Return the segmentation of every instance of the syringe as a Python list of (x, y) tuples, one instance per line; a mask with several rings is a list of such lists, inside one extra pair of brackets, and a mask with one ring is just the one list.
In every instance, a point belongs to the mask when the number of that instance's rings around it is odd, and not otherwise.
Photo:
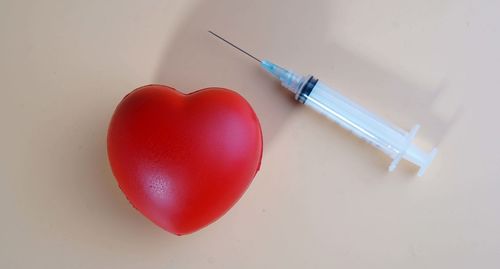
[(274, 64), (267, 60), (261, 60), (247, 52), (213, 32), (208, 31), (213, 35), (227, 43), (250, 57), (259, 62), (261, 67), (276, 78), (280, 80), (282, 85), (295, 94), (295, 99), (301, 103), (310, 107), (359, 137), (382, 151), (387, 155), (392, 158), (392, 162), (389, 166), (388, 170), (393, 171), (401, 159), (405, 159), (419, 166), (418, 175), (421, 177), (437, 153), (436, 147), (428, 153), (421, 150), (413, 144), (413, 140), (420, 126), (417, 124), (408, 132), (401, 129), (385, 121), (361, 107), (327, 86), (311, 75), (305, 76), (300, 75)]

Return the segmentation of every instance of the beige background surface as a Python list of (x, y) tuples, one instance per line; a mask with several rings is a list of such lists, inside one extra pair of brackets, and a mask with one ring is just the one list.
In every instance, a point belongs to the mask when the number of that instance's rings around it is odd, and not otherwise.
[[(0, 2), (0, 249), (0, 268), (500, 268), (500, 129), (499, 123), (500, 1), (329, 1), (325, 0), (307, 1), (24, 1), (4, 0)], [(210, 86), (225, 86), (239, 91), (254, 107), (261, 120), (266, 141), (262, 168), (244, 197), (225, 217), (198, 233), (182, 237), (173, 236), (159, 229), (135, 211), (121, 194), (108, 167), (105, 144), (107, 125), (116, 104), (130, 90), (148, 83), (164, 83), (186, 92)], [(311, 72), (354, 100), (407, 130), (416, 122), (423, 126), (417, 138), (425, 145), (438, 144), (440, 152), (424, 178), (415, 178), (416, 168), (402, 162), (394, 173), (385, 172), (391, 160), (315, 113), (294, 103), (293, 99), (249, 59), (211, 37), (206, 30), (212, 29), (256, 54), (303, 73)]]

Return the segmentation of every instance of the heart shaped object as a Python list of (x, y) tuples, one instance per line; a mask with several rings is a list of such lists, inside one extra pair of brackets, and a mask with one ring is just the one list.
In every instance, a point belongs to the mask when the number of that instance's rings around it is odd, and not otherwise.
[(248, 187), (259, 168), (262, 156), (262, 135), (258, 118), (246, 100), (234, 91), (221, 88), (208, 88), (188, 94), (183, 94), (170, 87), (159, 85), (149, 85), (137, 89), (126, 96), (116, 108), (108, 129), (108, 155), (113, 173), (120, 187), (132, 205), (153, 222), (166, 230), (178, 235), (191, 233), (211, 223), (220, 217), (234, 205)]

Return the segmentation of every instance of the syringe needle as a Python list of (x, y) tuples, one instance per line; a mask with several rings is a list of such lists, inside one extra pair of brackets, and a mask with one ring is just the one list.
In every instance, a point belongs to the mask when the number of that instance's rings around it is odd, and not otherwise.
[(358, 105), (344, 97), (339, 93), (325, 85), (313, 76), (305, 76), (298, 74), (274, 64), (266, 60), (262, 61), (211, 31), (208, 32), (257, 61), (259, 62), (261, 67), (276, 78), (280, 80), (282, 85), (294, 93), (296, 100), (310, 107), (351, 132), (355, 135), (373, 145), (392, 158), (392, 162), (389, 167), (389, 171), (393, 171), (401, 159), (405, 159), (421, 167), (417, 175), (421, 176), (437, 154), (437, 149), (435, 148), (429, 152), (425, 152), (414, 144), (413, 140), (419, 127), (418, 123), (408, 133), (381, 119), (377, 116), (365, 110)]
[(262, 63), (262, 61), (256, 57), (252, 55), (246, 51), (242, 49), (230, 42), (224, 38), (213, 32), (214, 31), (209, 30), (208, 32), (225, 42), (243, 53), (252, 58), (260, 63)]

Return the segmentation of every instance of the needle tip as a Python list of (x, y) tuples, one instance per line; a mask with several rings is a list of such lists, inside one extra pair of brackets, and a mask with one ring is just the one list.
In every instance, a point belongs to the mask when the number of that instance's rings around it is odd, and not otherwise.
[(235, 48), (241, 52), (252, 58), (260, 63), (262, 63), (262, 61), (258, 58), (254, 56), (246, 51), (235, 45), (229, 41), (217, 34), (210, 30), (208, 30), (208, 32), (226, 43)]

